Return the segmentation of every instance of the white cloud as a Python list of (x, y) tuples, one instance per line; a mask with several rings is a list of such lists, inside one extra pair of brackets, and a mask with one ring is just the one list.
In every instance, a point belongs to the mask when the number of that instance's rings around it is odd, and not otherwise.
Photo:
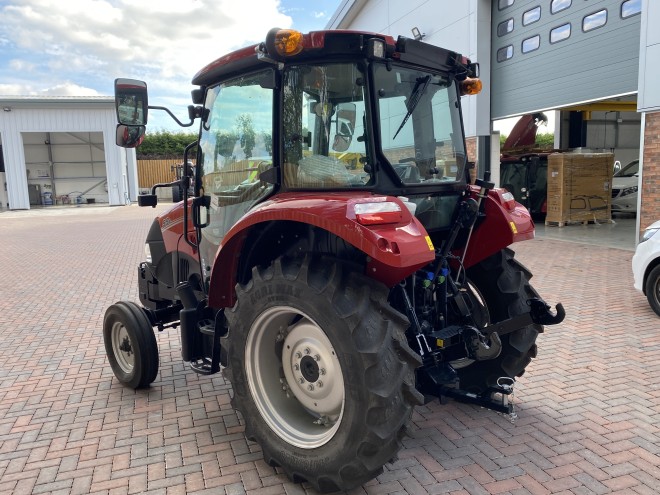
[(0, 84), (0, 95), (21, 96), (97, 96), (100, 94), (94, 89), (85, 87), (69, 82), (65, 82), (51, 87), (41, 88), (31, 84)]
[(132, 67), (138, 67), (159, 77), (185, 76), (189, 79), (202, 67), (216, 58), (231, 50), (262, 39), (272, 26), (289, 27), (293, 19), (277, 11), (280, 3), (276, 0), (237, 1), (233, 0), (144, 0), (137, 2), (130, 0), (46, 0), (14, 0), (13, 4), (4, 6), (0, 12), (2, 23), (0, 38), (7, 38), (20, 50), (47, 53), (49, 57), (48, 64), (54, 71), (67, 67), (71, 70), (82, 70), (90, 65), (94, 72), (102, 66), (112, 74), (131, 72)]
[(36, 64), (25, 60), (15, 59), (10, 60), (8, 65), (10, 70), (18, 72), (33, 72), (36, 68)]
[(82, 87), (74, 83), (66, 82), (68, 83), (61, 84), (51, 87), (39, 92), (39, 94), (46, 96), (97, 96), (100, 94), (95, 90), (90, 88)]
[(326, 17), (326, 13), (324, 12), (316, 12), (316, 10), (313, 14), (314, 17), (317, 18), (317, 19)]

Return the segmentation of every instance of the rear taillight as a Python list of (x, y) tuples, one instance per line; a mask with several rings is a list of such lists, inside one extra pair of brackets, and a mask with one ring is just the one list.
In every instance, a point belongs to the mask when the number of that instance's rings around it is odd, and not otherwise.
[(501, 188), (492, 189), (496, 194), (499, 202), (504, 208), (510, 211), (514, 210), (516, 205), (516, 200), (512, 193), (505, 189)]
[(402, 209), (400, 205), (394, 202), (385, 201), (387, 202), (358, 203), (354, 205), (354, 211), (356, 219), (361, 225), (371, 225), (397, 223), (402, 220)]

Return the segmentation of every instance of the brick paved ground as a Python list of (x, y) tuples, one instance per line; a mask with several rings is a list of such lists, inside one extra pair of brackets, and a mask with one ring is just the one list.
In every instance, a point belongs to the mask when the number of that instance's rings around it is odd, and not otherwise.
[[(311, 493), (306, 486), (295, 485), (263, 463), (258, 446), (245, 441), (239, 419), (229, 405), (229, 388), (221, 376), (200, 377), (182, 366), (176, 332), (158, 334), (161, 370), (151, 389), (137, 392), (120, 387), (106, 361), (100, 330), (105, 307), (119, 299), (137, 299), (135, 268), (142, 255), (142, 243), (155, 210), (132, 207), (81, 209), (77, 215), (50, 215), (46, 213), (0, 214), (0, 493), (135, 493), (294, 494)], [(562, 300), (569, 315), (562, 326), (550, 328), (539, 339), (539, 355), (517, 385), (515, 401), (519, 418), (513, 423), (497, 413), (462, 404), (432, 404), (416, 409), (412, 431), (396, 463), (387, 466), (386, 473), (352, 493), (565, 494), (617, 493), (650, 494), (660, 493), (660, 322), (641, 295), (633, 291), (630, 269), (631, 251), (539, 239), (516, 246), (519, 258), (535, 272), (534, 285), (548, 301)]]

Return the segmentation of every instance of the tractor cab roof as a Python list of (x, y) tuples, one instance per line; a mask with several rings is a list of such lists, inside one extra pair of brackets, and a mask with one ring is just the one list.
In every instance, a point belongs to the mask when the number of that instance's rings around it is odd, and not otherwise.
[(206, 86), (224, 78), (248, 72), (271, 63), (292, 63), (321, 58), (327, 60), (361, 56), (376, 59), (398, 60), (435, 70), (451, 73), (459, 80), (478, 76), (478, 66), (459, 54), (430, 44), (400, 36), (396, 41), (391, 36), (361, 31), (336, 30), (316, 31), (305, 34), (290, 30), (283, 30), (275, 28), (268, 32), (266, 41), (237, 50), (221, 57), (207, 65), (194, 76), (192, 85)]

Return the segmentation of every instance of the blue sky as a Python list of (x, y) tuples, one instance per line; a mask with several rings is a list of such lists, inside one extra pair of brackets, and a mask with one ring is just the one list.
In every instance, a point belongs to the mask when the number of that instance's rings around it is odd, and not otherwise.
[[(342, 0), (45, 0), (44, 0), (0, 0), (0, 95), (71, 96), (112, 95), (115, 77), (127, 77), (145, 80), (149, 86), (151, 104), (170, 107), (181, 119), (185, 119), (185, 107), (190, 103), (190, 81), (195, 73), (206, 64), (232, 50), (263, 40), (267, 31), (273, 27), (292, 28), (304, 31), (323, 29)], [(150, 116), (150, 129), (174, 129), (163, 113), (154, 111)]]

